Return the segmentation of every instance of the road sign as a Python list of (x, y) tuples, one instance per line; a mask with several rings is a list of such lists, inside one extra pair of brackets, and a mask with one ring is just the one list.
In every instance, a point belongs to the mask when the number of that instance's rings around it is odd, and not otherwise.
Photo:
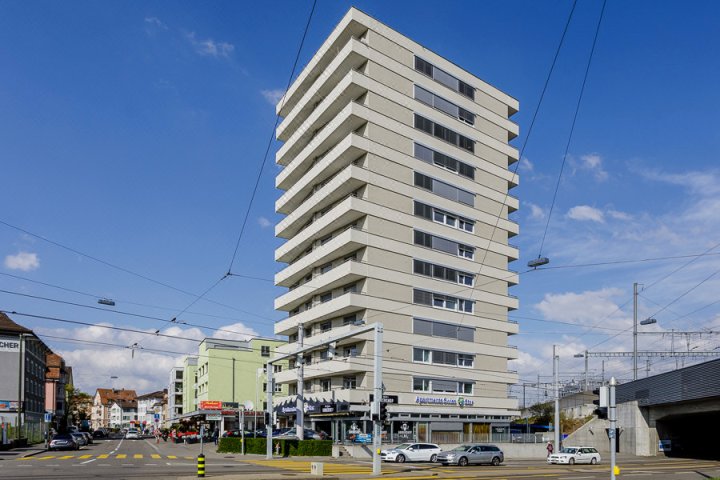
[(46, 412), (44, 415), (44, 422), (47, 423), (51, 422), (52, 420), (52, 414)]
[(607, 431), (608, 438), (611, 439), (615, 438), (615, 429), (606, 429)]

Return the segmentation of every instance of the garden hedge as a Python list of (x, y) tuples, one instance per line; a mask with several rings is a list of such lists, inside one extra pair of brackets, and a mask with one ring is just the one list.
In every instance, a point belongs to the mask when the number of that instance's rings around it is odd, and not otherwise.
[[(280, 447), (279, 455), (284, 457), (293, 456), (332, 456), (332, 440), (273, 440), (273, 454), (276, 454), (275, 445), (279, 443)], [(242, 439), (235, 437), (220, 438), (217, 453), (241, 453), (242, 443)], [(266, 454), (266, 438), (247, 438), (245, 441), (245, 454)]]

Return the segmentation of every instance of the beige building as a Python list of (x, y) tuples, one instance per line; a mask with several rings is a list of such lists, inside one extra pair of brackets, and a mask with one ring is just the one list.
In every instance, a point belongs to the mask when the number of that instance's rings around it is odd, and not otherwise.
[[(518, 126), (509, 119), (519, 108), (517, 100), (360, 11), (351, 9), (308, 63), (276, 108), (282, 119), (275, 133), (284, 144), (275, 155), (281, 169), (275, 185), (284, 192), (276, 203), (276, 211), (286, 216), (276, 227), (275, 234), (286, 240), (276, 251), (276, 260), (287, 265), (275, 276), (276, 284), (289, 290), (275, 300), (276, 309), (288, 312), (288, 317), (275, 323), (275, 335), (288, 336), (289, 344), (277, 350), (287, 352), (297, 348), (300, 338), (308, 346), (352, 329), (355, 324), (384, 323), (384, 382), (391, 420), (383, 427), (392, 440), (471, 441), (485, 439), (490, 432), (508, 425), (511, 416), (518, 414), (516, 400), (508, 396), (509, 386), (517, 382), (517, 374), (508, 370), (508, 360), (517, 358), (517, 350), (507, 341), (519, 328), (506, 317), (519, 303), (507, 290), (518, 282), (518, 274), (508, 269), (508, 263), (518, 258), (518, 250), (507, 241), (518, 232), (518, 225), (507, 218), (520, 204), (508, 191), (519, 183), (508, 167), (518, 160), (518, 151), (508, 143), (518, 134)], [(373, 387), (373, 351), (372, 332), (339, 342), (334, 348), (322, 347), (305, 357), (306, 425), (344, 439), (357, 432), (370, 432), (369, 397)], [(278, 382), (289, 385), (290, 397), (276, 398), (276, 411), (280, 423), (292, 424), (298, 372), (292, 367), (275, 375)]]

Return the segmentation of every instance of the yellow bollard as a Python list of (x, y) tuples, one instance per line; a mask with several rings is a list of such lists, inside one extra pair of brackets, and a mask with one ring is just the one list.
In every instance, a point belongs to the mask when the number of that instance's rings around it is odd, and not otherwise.
[(197, 459), (197, 477), (200, 478), (204, 478), (205, 476), (205, 456), (202, 454), (200, 454)]
[(617, 475), (615, 476), (620, 475), (620, 470), (619, 466), (616, 465), (614, 468), (614, 474)]

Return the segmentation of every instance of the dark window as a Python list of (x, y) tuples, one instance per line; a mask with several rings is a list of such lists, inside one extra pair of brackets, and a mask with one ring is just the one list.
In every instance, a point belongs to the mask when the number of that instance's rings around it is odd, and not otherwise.
[(474, 99), (474, 95), (475, 89), (471, 86), (463, 81), (459, 81), (459, 84), (458, 89), (460, 93), (472, 99)]
[(458, 117), (462, 120), (470, 124), (470, 125), (474, 125), (475, 119), (475, 115), (472, 113), (460, 107), (458, 109)]
[(418, 172), (415, 172), (414, 179), (415, 185), (428, 190), (433, 191), (433, 179), (429, 177)]
[(467, 150), (471, 152), (474, 152), (474, 141), (468, 138), (461, 135), (459, 135), (459, 140), (458, 145), (462, 148)]
[(475, 168), (467, 164), (460, 162), (458, 162), (459, 166), (458, 172), (459, 174), (467, 177), (473, 179), (475, 178)]
[(332, 293), (330, 292), (320, 296), (320, 300), (322, 304), (323, 303), (330, 301), (332, 298)]
[(432, 276), (432, 264), (420, 260), (414, 259), (414, 273), (415, 273), (427, 276)]
[(433, 65), (418, 57), (415, 57), (415, 69), (431, 77), (433, 76)]
[(350, 315), (343, 317), (343, 325), (346, 325), (354, 323), (356, 320), (356, 315), (354, 314), (352, 315)]
[(415, 288), (413, 292), (414, 296), (413, 302), (417, 304), (428, 305), (432, 305), (433, 301), (433, 293), (425, 291), (416, 289)]
[(424, 246), (430, 248), (432, 248), (433, 239), (432, 235), (419, 231), (414, 231), (414, 243), (418, 245)]
[(417, 216), (428, 219), (428, 220), (432, 220), (433, 208), (428, 205), (416, 201), (414, 204), (414, 214)]
[(261, 346), (261, 356), (268, 357), (270, 356), (270, 347), (268, 346)]
[(416, 114), (415, 117), (415, 127), (430, 134), (433, 134), (433, 122), (421, 116)]

